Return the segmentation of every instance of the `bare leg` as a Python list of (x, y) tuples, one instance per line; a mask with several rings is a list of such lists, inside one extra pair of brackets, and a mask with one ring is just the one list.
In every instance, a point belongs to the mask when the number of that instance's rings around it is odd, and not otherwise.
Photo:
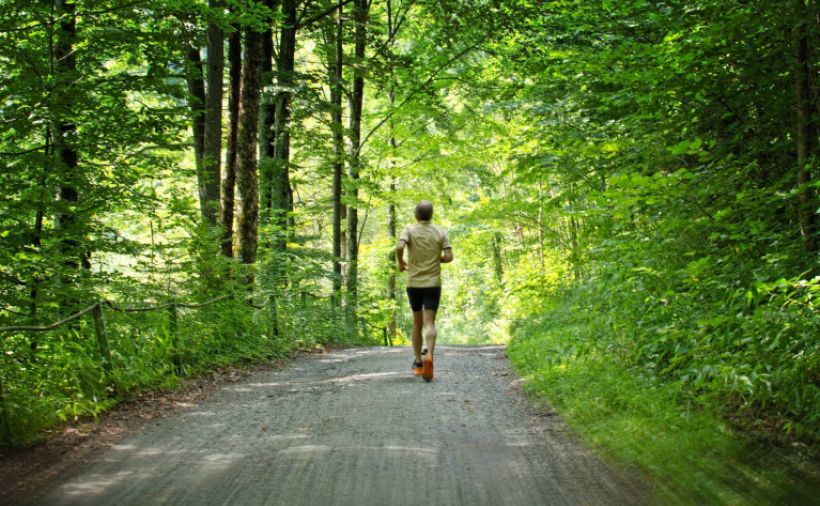
[(421, 361), (422, 338), (423, 315), (422, 311), (413, 312), (413, 325), (411, 334), (413, 347), (416, 361)]
[[(435, 323), (436, 314), (435, 310), (424, 309), (423, 312), (424, 335), (426, 342), (430, 359), (432, 361), (437, 334)], [(415, 319), (415, 312), (414, 317)]]

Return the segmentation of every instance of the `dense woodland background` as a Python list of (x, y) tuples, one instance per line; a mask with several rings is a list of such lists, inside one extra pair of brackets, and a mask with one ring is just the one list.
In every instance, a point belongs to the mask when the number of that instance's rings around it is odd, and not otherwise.
[[(579, 362), (614, 366), (653, 385), (674, 385), (676, 400), (690, 409), (714, 409), (733, 427), (814, 444), (820, 434), (820, 345), (817, 170), (820, 97), (818, 86), (820, 20), (815, 0), (603, 0), (599, 1), (471, 0), (0, 0), (0, 325), (41, 325), (58, 321), (101, 300), (110, 356), (98, 346), (93, 319), (85, 316), (48, 332), (6, 331), (0, 335), (1, 442), (24, 444), (61, 420), (100, 412), (144, 389), (173, 385), (179, 377), (238, 360), (260, 359), (327, 342), (406, 344), (410, 319), (392, 254), (398, 231), (412, 220), (413, 205), (423, 197), (434, 201), (437, 222), (448, 228), (457, 261), (446, 267), (441, 339), (452, 343), (511, 342), (510, 355), (525, 375), (552, 381)], [(126, 313), (115, 309), (206, 302), (220, 295), (231, 295), (204, 307)]]

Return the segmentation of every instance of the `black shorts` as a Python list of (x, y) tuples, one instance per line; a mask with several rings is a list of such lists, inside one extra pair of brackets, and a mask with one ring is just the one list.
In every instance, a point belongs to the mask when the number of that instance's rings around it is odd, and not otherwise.
[(438, 309), (441, 295), (441, 287), (426, 287), (422, 288), (412, 287), (407, 287), (407, 293), (413, 313), (424, 309), (436, 311)]

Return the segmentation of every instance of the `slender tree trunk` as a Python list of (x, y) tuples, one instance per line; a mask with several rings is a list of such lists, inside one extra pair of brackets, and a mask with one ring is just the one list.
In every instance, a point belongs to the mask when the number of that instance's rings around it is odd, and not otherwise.
[[(50, 169), (51, 161), (51, 125), (46, 123), (45, 135), (44, 160), (45, 160), (38, 188), (40, 194), (38, 200), (31, 240), (31, 244), (35, 252), (39, 250), (42, 244), (42, 231), (45, 212), (45, 203), (46, 197), (49, 193), (46, 187), (48, 174)], [(37, 317), (38, 305), (38, 296), (43, 277), (39, 272), (35, 272), (31, 280), (29, 289), (30, 305), (29, 313), (31, 324), (35, 326)], [(37, 333), (33, 331), (30, 335), (30, 349), (33, 357), (37, 350), (38, 344)]]
[[(260, 205), (263, 211), (263, 221), (268, 220), (273, 202), (272, 194), (273, 162), (275, 151), (275, 122), (276, 102), (275, 98), (263, 97), (261, 115), (260, 144), (259, 148), (260, 164)], [(273, 31), (270, 27), (264, 32), (263, 47), (263, 57), (262, 78), (264, 84), (273, 83), (273, 61), (274, 57), (273, 46)], [(279, 0), (265, 0), (265, 5), (272, 11), (277, 7)]]
[(241, 56), (241, 32), (238, 25), (234, 25), (234, 30), (230, 35), (228, 41), (229, 83), (229, 97), (228, 101), (229, 117), (229, 123), (227, 139), (227, 149), (225, 167), (225, 177), (222, 184), (222, 214), (221, 219), (223, 230), (222, 243), (221, 247), (223, 256), (233, 257), (233, 238), (236, 176), (237, 170), (237, 140), (240, 94), (241, 70), (242, 65)]
[[(397, 143), (395, 138), (393, 121), (392, 116), (388, 123), (389, 135), (388, 142), (390, 146), (391, 155), (389, 180), (388, 203), (388, 219), (387, 228), (391, 246), (396, 243), (397, 233), (397, 215), (395, 202), (396, 190), (394, 161), (397, 154)], [(387, 330), (390, 343), (396, 338), (397, 332), (398, 301), (396, 268), (391, 248), (391, 259), (387, 284), (388, 296), (392, 306), (390, 312)], [(392, 58), (392, 51), (395, 39), (395, 27), (392, 8), (392, 0), (387, 0), (386, 5), (387, 10), (388, 46), (389, 54)], [(389, 73), (388, 98), (391, 112), (395, 106), (395, 96), (396, 80), (392, 61), (390, 57), (389, 62)]]
[(331, 110), (330, 112), (334, 154), (333, 163), (333, 181), (332, 185), (333, 201), (332, 235), (333, 277), (333, 302), (335, 307), (339, 307), (342, 284), (342, 218), (345, 212), (342, 202), (342, 177), (344, 169), (344, 145), (342, 100), (343, 96), (343, 2), (339, 0), (337, 13), (331, 22), (328, 32), (328, 51)]
[(502, 248), (502, 236), (500, 232), (495, 232), (492, 239), (492, 244), (494, 268), (494, 272), (496, 279), (499, 284), (503, 283), (503, 263), (501, 246)]
[(796, 115), (797, 173), (797, 184), (800, 189), (798, 195), (798, 219), (801, 234), (804, 240), (804, 246), (809, 253), (817, 253), (816, 224), (814, 214), (816, 207), (812, 190), (810, 186), (811, 180), (811, 169), (809, 162), (812, 154), (814, 139), (812, 133), (812, 116), (813, 108), (811, 103), (809, 45), (807, 24), (809, 23), (809, 14), (804, 0), (796, 0), (796, 23), (793, 31), (795, 52)]
[[(204, 65), (202, 61), (199, 48), (190, 47), (187, 53), (186, 79), (190, 97), (189, 101), (192, 117), (192, 127), (195, 161), (197, 176), (198, 190), (203, 187), (202, 175), (203, 171), (205, 124), (205, 113), (206, 95), (203, 69)], [(203, 218), (206, 214), (205, 201), (200, 197), (200, 210)]]
[[(290, 154), (290, 125), (292, 88), (294, 81), (295, 51), (296, 45), (297, 0), (282, 0), (283, 25), (280, 34), (279, 55), (277, 66), (277, 82), (279, 89), (276, 98), (275, 125), (275, 144), (272, 183), (273, 219), (275, 230), (274, 248), (281, 253), (285, 253), (288, 239), (288, 216), (291, 204), (289, 168)], [(276, 263), (280, 266), (276, 270), (282, 275), (281, 261)]]
[(573, 272), (575, 280), (580, 280), (581, 276), (580, 259), (580, 253), (578, 237), (578, 222), (575, 214), (576, 210), (575, 203), (575, 195), (574, 186), (571, 182), (569, 186), (570, 191), (569, 196), (570, 215), (569, 222), (569, 228), (571, 251), (571, 263), (573, 268)]
[[(539, 180), (538, 187), (538, 204), (537, 227), (539, 262), (542, 275), (545, 271), (544, 245), (543, 236), (543, 185)], [(499, 283), (501, 280), (499, 277)]]
[(242, 70), (242, 84), (240, 98), (237, 143), (237, 179), (241, 205), (239, 221), (239, 258), (242, 263), (251, 264), (256, 260), (258, 241), (258, 221), (259, 215), (257, 155), (258, 123), (259, 119), (262, 58), (263, 54), (263, 39), (262, 34), (251, 29), (245, 29), (245, 63)]
[(347, 283), (349, 328), (353, 334), (357, 333), (358, 277), (357, 271), (358, 251), (358, 192), (360, 161), (361, 133), (361, 122), (364, 92), (364, 63), (366, 36), (366, 26), (368, 15), (368, 0), (354, 0), (354, 20), (356, 24), (354, 38), (354, 54), (355, 62), (353, 86), (350, 103), (350, 130), (349, 137), (351, 153), (349, 167), (350, 191), (352, 205), (348, 205), (348, 262)]
[[(31, 243), (35, 250), (39, 250), (41, 246), (42, 232), (45, 210), (46, 183), (49, 163), (51, 155), (50, 150), (50, 127), (46, 127), (46, 137), (45, 154), (46, 166), (44, 166), (43, 171), (39, 185), (39, 190), (41, 194), (38, 200), (38, 206), (35, 215), (34, 227), (32, 232)], [(38, 308), (38, 290), (43, 278), (37, 274), (33, 277), (30, 292), (30, 298), (31, 302), (30, 313), (32, 324), (34, 324)]]
[[(217, 227), (219, 220), (221, 156), (222, 156), (222, 113), (224, 58), (224, 34), (218, 23), (213, 20), (208, 23), (207, 32), (208, 53), (207, 58), (207, 88), (205, 100), (203, 144), (201, 171), (199, 179), (200, 205), (205, 222), (212, 227)], [(215, 10), (221, 10), (222, 2), (218, 0), (209, 0), (209, 7)]]
[(275, 335), (279, 335), (278, 302), (287, 272), (285, 263), (288, 238), (288, 216), (291, 204), (289, 173), (290, 143), (289, 129), (291, 91), (295, 61), (297, 10), (298, 0), (281, 0), (282, 21), (276, 69), (276, 82), (279, 89), (273, 102), (265, 107), (270, 108), (267, 127), (269, 131), (269, 143), (266, 147), (266, 179), (268, 215), (273, 225), (273, 233), (271, 238), (273, 283), (269, 298), (272, 322)]
[[(77, 216), (73, 210), (79, 201), (78, 152), (75, 145), (77, 126), (71, 119), (57, 119), (55, 131), (59, 134), (55, 137), (54, 147), (59, 157), (62, 178), (59, 187), (59, 199), (62, 204), (55, 223), (61, 234), (61, 250), (64, 265), (70, 269), (76, 269), (81, 266), (90, 268), (88, 255), (81, 251), (80, 240), (83, 234), (83, 228), (77, 221)], [(59, 22), (55, 48), (55, 60), (53, 66), (58, 89), (55, 94), (63, 111), (72, 111), (75, 101), (71, 84), (76, 78), (77, 67), (74, 42), (76, 38), (76, 3), (72, 0), (58, 0), (57, 7)], [(68, 281), (70, 275), (65, 277), (64, 281)]]
[[(390, 252), (389, 273), (387, 286), (388, 294), (391, 304), (387, 330), (391, 344), (397, 335), (398, 301), (397, 281), (395, 257), (391, 247)], [(395, 244), (397, 237), (397, 215), (395, 202), (396, 186), (394, 177), (391, 173), (389, 187), (388, 222), (388, 234), (391, 246)], [(395, 137), (390, 137), (392, 151), (396, 149)]]

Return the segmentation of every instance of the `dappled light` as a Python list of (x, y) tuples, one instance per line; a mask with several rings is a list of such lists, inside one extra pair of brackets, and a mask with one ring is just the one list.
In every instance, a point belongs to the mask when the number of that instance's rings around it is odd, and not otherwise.
[[(322, 363), (322, 355), (299, 358), (292, 367), (260, 372), (240, 382), (236, 391), (224, 390), (179, 416), (161, 420), (105, 451), (88, 466), (36, 497), (36, 504), (142, 504), (152, 501), (248, 504), (336, 504), (350, 498), (370, 504), (394, 504), (411, 495), (419, 483), (438, 483), (429, 493), (436, 505), (452, 501), (476, 504), (506, 499), (506, 504), (541, 504), (560, 496), (567, 503), (605, 498), (612, 504), (632, 504), (628, 497), (638, 497), (637, 488), (565, 435), (566, 428), (556, 425), (544, 426), (539, 416), (527, 413), (525, 400), (509, 388), (508, 364), (486, 355), (485, 351), (446, 346), (440, 351), (449, 364), (434, 383), (425, 384), (404, 369), (408, 348), (398, 348), (400, 355), (384, 348), (354, 349), (338, 353), (343, 365)], [(405, 392), (385, 380), (400, 375), (416, 387)], [(413, 416), (414, 406), (426, 406), (426, 417)], [(481, 368), (491, 373), (476, 378), (467, 371)], [(356, 390), (341, 387), (351, 381), (360, 385)]]
[[(364, 495), (364, 504), (599, 504), (602, 497), (615, 503), (780, 504), (820, 497), (820, 182), (820, 27), (816, 1), (636, 0), (0, 0), (0, 435), (1, 463), (0, 502), (15, 503), (73, 458), (56, 440), (89, 448), (113, 444), (104, 457), (43, 495), (57, 505), (62, 496), (121, 506), (145, 493), (146, 503), (234, 503), (234, 492), (249, 504), (347, 504)], [(411, 484), (435, 475), (441, 471), (443, 485), (422, 496)], [(115, 441), (112, 435), (139, 426), (141, 433)], [(519, 388), (526, 390), (531, 406), (517, 405)], [(27, 457), (46, 465), (15, 465)], [(208, 489), (229, 483), (213, 497)]]

